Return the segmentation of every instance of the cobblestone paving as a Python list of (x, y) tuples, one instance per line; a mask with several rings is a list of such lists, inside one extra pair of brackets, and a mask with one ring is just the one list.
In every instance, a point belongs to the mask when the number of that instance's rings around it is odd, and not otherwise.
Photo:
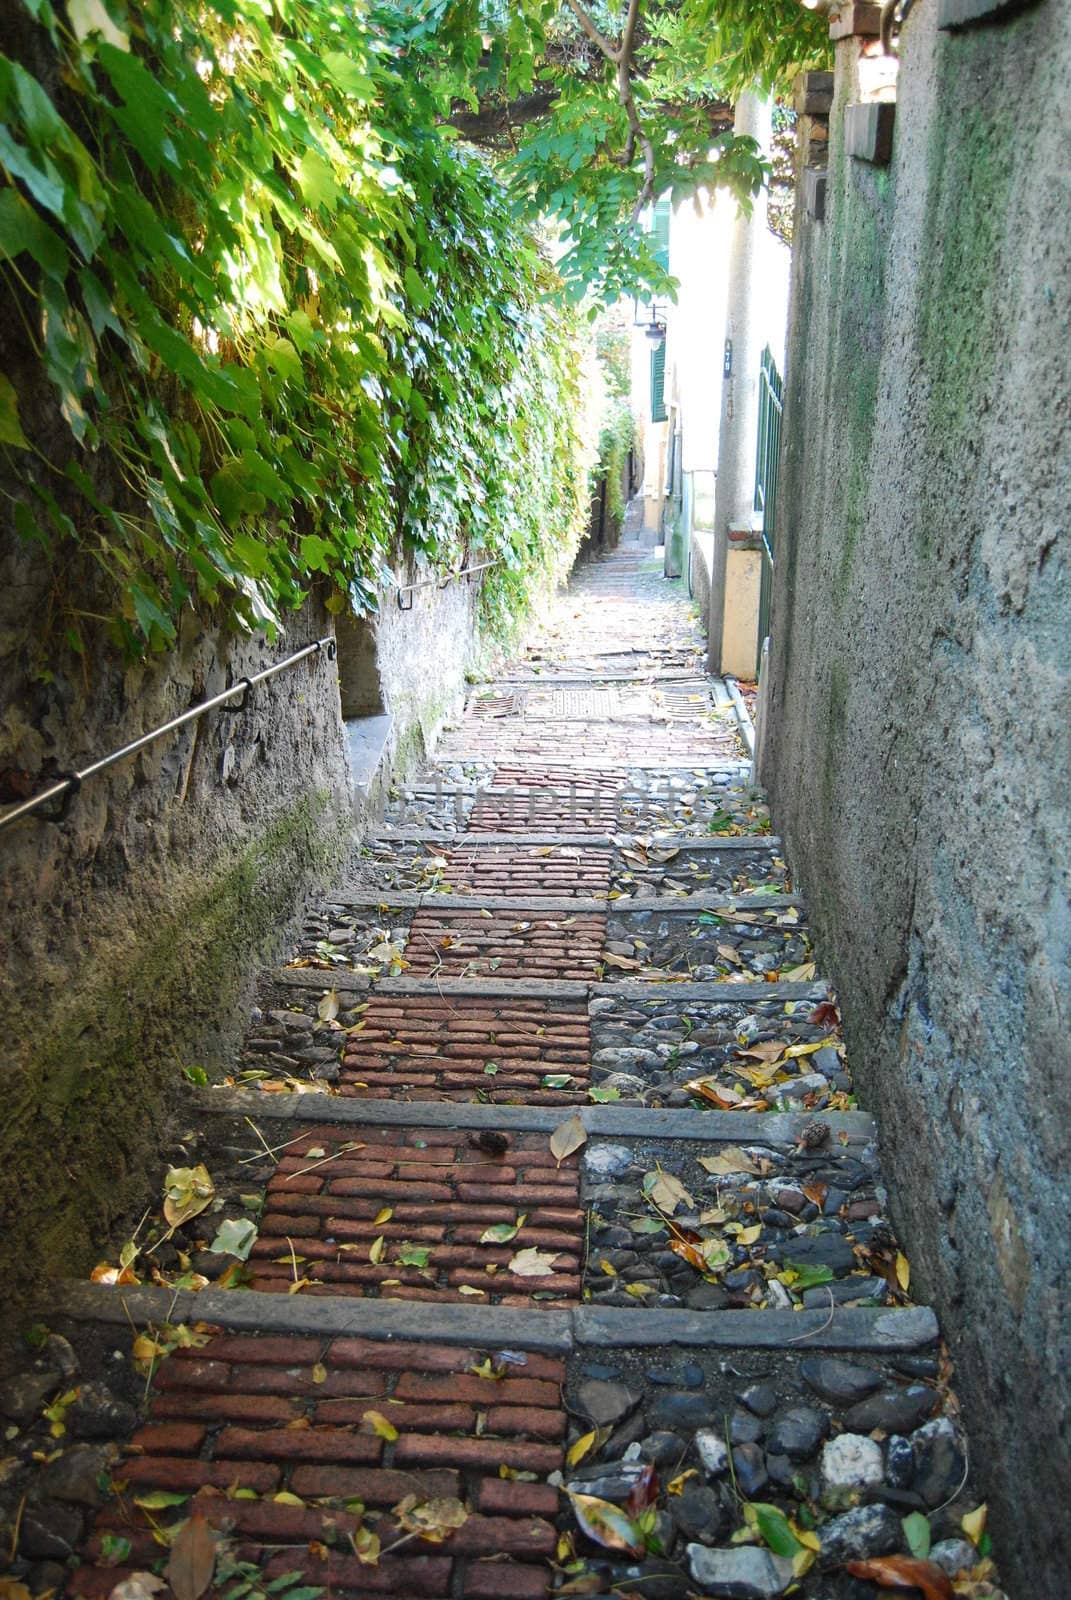
[[(204, 1090), (185, 1154), (211, 1164), (217, 1187), (211, 1225), (187, 1223), (159, 1245), (160, 1319), (169, 1325), (184, 1282), (167, 1275), (172, 1257), (224, 1289), (201, 1290), (213, 1318), (158, 1366), (137, 1400), (141, 1424), (76, 1517), (86, 1528), (71, 1593), (145, 1600), (137, 1573), (162, 1573), (192, 1523), (215, 1551), (217, 1591), (231, 1599), (380, 1595), (527, 1600), (564, 1595), (874, 1600), (922, 1559), (928, 1595), (999, 1596), (937, 1321), (912, 1301), (910, 1265), (895, 1235), (872, 1122), (857, 1107), (837, 1009), (808, 938), (805, 903), (749, 775), (729, 695), (705, 676), (698, 620), (653, 553), (631, 544), (579, 574), (498, 681), (478, 686), (427, 770), (399, 791), (352, 877), (310, 915), (289, 966), (266, 975), (229, 1084)], [(254, 1238), (242, 1261), (210, 1238), (228, 1225)]]

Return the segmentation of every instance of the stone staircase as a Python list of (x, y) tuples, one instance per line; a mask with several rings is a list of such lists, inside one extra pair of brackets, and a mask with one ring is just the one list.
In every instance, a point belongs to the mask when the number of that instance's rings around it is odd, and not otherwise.
[[(211, 1285), (191, 1293), (164, 1247), (157, 1283), (62, 1285), (54, 1311), (76, 1348), (94, 1327), (121, 1345), (134, 1328), (195, 1330), (156, 1366), (130, 1452), (107, 1468), (117, 1490), (94, 1509), (70, 1593), (101, 1597), (167, 1558), (168, 1527), (189, 1521), (214, 1543), (219, 1593), (529, 1599), (565, 1595), (864, 1598), (884, 1591), (847, 1564), (930, 1547), (938, 1573), (986, 1575), (961, 1523), (971, 1506), (966, 1450), (934, 1311), (912, 1300), (909, 1263), (892, 1230), (872, 1119), (856, 1106), (837, 1008), (808, 941), (806, 911), (750, 774), (730, 695), (703, 674), (699, 623), (654, 554), (629, 544), (579, 574), (509, 671), (474, 690), (465, 716), (362, 849), (359, 873), (311, 915), (290, 965), (266, 975), (231, 1082), (191, 1091), (185, 1158), (212, 1173), (215, 1215), (179, 1229), (193, 1269)], [(255, 1236), (246, 1261), (203, 1246), (226, 1220)]]

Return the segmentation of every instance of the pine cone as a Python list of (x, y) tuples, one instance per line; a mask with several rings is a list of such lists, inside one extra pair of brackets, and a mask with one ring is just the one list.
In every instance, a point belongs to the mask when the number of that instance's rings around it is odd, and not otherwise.
[(825, 1144), (830, 1138), (830, 1127), (825, 1121), (816, 1118), (807, 1124), (801, 1133), (800, 1144), (809, 1149), (817, 1148)]
[(882, 1220), (875, 1223), (866, 1242), (873, 1250), (884, 1251), (890, 1251), (896, 1248), (896, 1238), (892, 1228), (886, 1221)]
[(492, 1155), (499, 1156), (503, 1155), (509, 1147), (510, 1143), (509, 1136), (497, 1131), (484, 1130), (478, 1133), (471, 1134), (469, 1138), (470, 1145)]

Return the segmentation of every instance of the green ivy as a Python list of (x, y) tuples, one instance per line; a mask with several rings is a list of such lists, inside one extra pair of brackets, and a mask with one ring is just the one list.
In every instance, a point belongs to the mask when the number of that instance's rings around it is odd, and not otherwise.
[(587, 504), (575, 321), (549, 298), (556, 281), (487, 165), (437, 128), (431, 94), (400, 70), (398, 53), (374, 18), (339, 0), (211, 0), (207, 3), (25, 0), (17, 47), (0, 61), (0, 267), (19, 319), (0, 381), (0, 472), (17, 533), (52, 564), (60, 616), (72, 647), (83, 648), (85, 574), (115, 640), (129, 656), (172, 644), (183, 609), (210, 606), (243, 628), (272, 630), (320, 576), (334, 588), (329, 606), (369, 609), (398, 552), (447, 570), (466, 559), (498, 561), (484, 598), (488, 618), (502, 629), (524, 604), (533, 572), (554, 573), (576, 541)]

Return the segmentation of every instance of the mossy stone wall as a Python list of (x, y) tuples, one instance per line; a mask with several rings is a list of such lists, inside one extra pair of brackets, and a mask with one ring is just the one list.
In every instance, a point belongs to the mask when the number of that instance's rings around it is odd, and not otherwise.
[(935, 6), (913, 5), (902, 32), (894, 153), (887, 170), (850, 158), (843, 142), (844, 105), (859, 97), (860, 39), (839, 44), (825, 222), (797, 215), (771, 649), (770, 714), (763, 775), (816, 923), (824, 960), (837, 982), (863, 1102), (880, 1115), (895, 1210), (912, 1254), (914, 1292), (935, 1301), (955, 1350), (978, 1474), (990, 1496), (1001, 1563), (1014, 1595), (1062, 1594), (1071, 1560), (1071, 1532), (1059, 1508), (1071, 1502), (1071, 1319), (1067, 1318), (1071, 1024), (1071, 678), (1068, 507), (1071, 502), (1071, 252), (1067, 247), (1069, 175), (1062, 113), (1071, 66), (1066, 10), (1043, 1), (958, 33), (937, 30)]

